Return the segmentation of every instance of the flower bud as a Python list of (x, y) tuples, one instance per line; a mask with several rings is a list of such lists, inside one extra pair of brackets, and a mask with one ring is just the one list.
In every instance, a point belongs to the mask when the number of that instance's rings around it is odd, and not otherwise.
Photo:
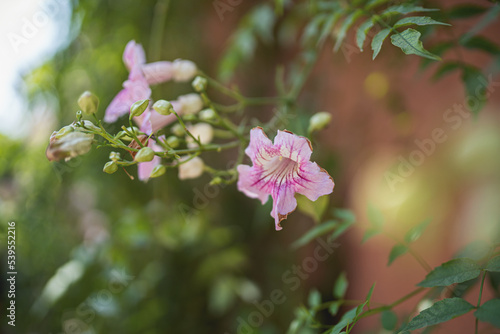
[[(212, 126), (206, 123), (199, 123), (188, 128), (188, 129), (193, 136), (198, 139), (202, 145), (208, 144), (212, 141), (214, 133)], [(188, 148), (194, 148), (199, 145), (194, 141), (192, 137), (188, 136), (186, 140)]]
[[(128, 135), (126, 131), (120, 131), (115, 135), (115, 139), (130, 141), (134, 139)], [(136, 127), (130, 127), (126, 128), (127, 131), (135, 133), (136, 135), (140, 135), (142, 132)]]
[(197, 116), (193, 114), (188, 114), (183, 117), (183, 120), (186, 122), (192, 122), (197, 120)]
[(166, 171), (166, 167), (163, 165), (158, 165), (154, 167), (150, 175), (150, 178), (154, 178), (164, 175)]
[(218, 177), (215, 177), (211, 180), (210, 185), (218, 185), (222, 183), (223, 181), (221, 177), (217, 176)]
[(78, 131), (82, 126), (79, 127), (78, 124), (82, 124), (84, 128), (89, 129), (91, 129), (97, 131), (101, 131), (101, 129), (93, 123), (91, 121), (87, 120), (84, 120), (74, 125), (77, 126), (73, 128)]
[(199, 76), (196, 76), (192, 83), (192, 86), (195, 91), (200, 93), (205, 91), (207, 87), (208, 83), (207, 79), (203, 77)]
[(172, 66), (173, 76), (173, 80), (179, 82), (183, 82), (191, 80), (196, 74), (197, 70), (196, 64), (191, 61), (187, 60), (178, 59), (173, 62)]
[(203, 101), (199, 95), (194, 93), (183, 95), (182, 95), (178, 97), (178, 101), (180, 105), (180, 109), (183, 115), (195, 114), (199, 112), (203, 107), (204, 104)]
[[(202, 159), (198, 157), (195, 157), (190, 160), (184, 163), (179, 165), (178, 169), (178, 175), (179, 179), (183, 180), (186, 179), (193, 179), (198, 177), (202, 175), (204, 170), (204, 163)], [(185, 161), (189, 157), (183, 157), (185, 158), (181, 158), (181, 161)]]
[(141, 100), (134, 103), (130, 108), (130, 118), (142, 115), (147, 108), (150, 100), (146, 99), (145, 100)]
[(216, 114), (214, 110), (210, 108), (202, 110), (199, 114), (199, 118), (202, 120), (207, 121), (211, 121), (215, 119), (216, 118)]
[(111, 152), (110, 153), (109, 158), (110, 160), (115, 162), (121, 160), (121, 156), (119, 152), (113, 152), (115, 151)]
[(177, 123), (173, 125), (171, 130), (174, 135), (178, 137), (184, 136), (185, 132), (185, 131), (181, 124)]
[(309, 122), (309, 127), (308, 132), (310, 133), (324, 129), (330, 122), (331, 120), (331, 114), (327, 112), (318, 112), (312, 116)]
[(173, 108), (171, 103), (165, 100), (159, 100), (154, 103), (153, 108), (156, 111), (160, 114), (165, 116), (171, 114)]
[(62, 128), (56, 133), (55, 134), (55, 139), (59, 139), (70, 133), (74, 131), (74, 128), (71, 126), (66, 126)]
[(46, 151), (46, 155), (49, 161), (58, 161), (63, 159), (68, 160), (77, 156), (87, 153), (91, 148), (93, 141), (94, 135), (75, 131), (67, 134), (61, 137), (57, 138), (57, 132), (54, 132), (50, 138), (49, 145)]
[(103, 172), (110, 174), (112, 174), (116, 172), (118, 168), (118, 165), (113, 161), (108, 161), (105, 165), (103, 169)]
[(95, 95), (89, 91), (84, 91), (86, 92), (82, 93), (78, 100), (78, 104), (81, 109), (85, 114), (90, 115), (94, 114), (98, 111), (99, 100), (96, 95)]
[(148, 147), (144, 147), (140, 149), (135, 156), (134, 160), (138, 162), (148, 162), (154, 159), (155, 154), (152, 148)]
[(78, 122), (79, 121), (81, 120), (83, 115), (81, 110), (79, 110), (76, 112), (76, 117)]
[(166, 140), (166, 144), (170, 147), (175, 149), (176, 148), (179, 146), (180, 142), (178, 138), (179, 137), (173, 136), (169, 136)]

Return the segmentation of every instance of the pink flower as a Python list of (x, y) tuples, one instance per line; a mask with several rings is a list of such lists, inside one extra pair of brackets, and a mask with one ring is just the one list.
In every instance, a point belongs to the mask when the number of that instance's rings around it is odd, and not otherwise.
[(296, 192), (303, 195), (314, 202), (321, 196), (329, 194), (333, 191), (334, 183), (329, 174), (315, 163), (310, 161), (312, 150), (310, 142), (307, 138), (299, 136), (287, 131), (278, 131), (273, 144), (260, 127), (251, 129), (250, 136), (250, 143), (245, 152), (251, 159), (253, 166), (239, 165), (237, 169), (239, 174), (238, 189), (249, 197), (261, 199), (262, 204), (266, 203), (270, 194), (273, 200), (271, 215), (275, 220), (276, 231), (282, 229), (280, 222), (287, 218), (288, 214), (295, 210), (297, 202), (294, 196)]

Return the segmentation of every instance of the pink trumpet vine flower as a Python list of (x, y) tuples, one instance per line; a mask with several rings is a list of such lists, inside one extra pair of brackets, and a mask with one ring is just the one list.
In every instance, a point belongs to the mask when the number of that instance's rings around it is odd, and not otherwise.
[(249, 197), (259, 199), (264, 205), (271, 194), (273, 201), (271, 215), (275, 220), (275, 227), (277, 231), (282, 229), (280, 222), (297, 207), (297, 202), (294, 196), (296, 192), (303, 195), (314, 202), (321, 196), (332, 193), (334, 186), (334, 181), (326, 171), (310, 160), (312, 148), (308, 139), (294, 134), (288, 131), (279, 131), (273, 142), (266, 136), (262, 128), (256, 127), (250, 131), (250, 143), (245, 152), (251, 159), (253, 166), (241, 165), (237, 167), (239, 177), (237, 185), (239, 190)]

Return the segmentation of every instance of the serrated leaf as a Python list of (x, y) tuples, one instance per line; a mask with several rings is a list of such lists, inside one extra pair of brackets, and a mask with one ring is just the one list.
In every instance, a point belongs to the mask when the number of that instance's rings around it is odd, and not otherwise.
[(383, 43), (391, 31), (391, 29), (387, 28), (378, 32), (374, 37), (371, 44), (371, 49), (373, 50), (373, 54), (372, 58), (373, 60), (376, 58), (380, 51)]
[(411, 28), (408, 28), (402, 32), (391, 35), (391, 43), (401, 49), (406, 55), (414, 54), (422, 57), (436, 60), (440, 60), (440, 57), (437, 56), (424, 49), (421, 40), (420, 42), (421, 33)]
[(381, 313), (381, 320), (382, 326), (385, 330), (392, 331), (395, 329), (397, 324), (398, 318), (395, 312), (391, 311), (392, 310), (388, 310)]
[(415, 12), (423, 12), (438, 11), (438, 9), (434, 9), (426, 8), (409, 4), (402, 4), (404, 5), (400, 5), (392, 6), (383, 11), (379, 16), (383, 17), (396, 14), (400, 14), (404, 15)]
[(325, 24), (324, 24), (318, 39), (317, 46), (321, 45), (332, 31), (335, 24), (336, 24), (342, 13), (341, 11), (337, 11), (326, 20)]
[(382, 231), (381, 229), (373, 228), (369, 228), (365, 233), (362, 240), (362, 243), (364, 243), (371, 238), (376, 235), (380, 234)]
[(407, 243), (409, 243), (414, 242), (420, 238), (423, 232), (430, 222), (430, 220), (426, 220), (411, 229), (407, 232), (404, 238)]
[(305, 245), (316, 238), (329, 232), (333, 230), (339, 226), (339, 221), (331, 220), (316, 226), (310, 230), (297, 240), (290, 246), (293, 248), (298, 248)]
[(468, 18), (474, 16), (479, 15), (485, 12), (488, 8), (484, 7), (471, 4), (464, 4), (462, 5), (458, 5), (448, 10), (447, 14), (446, 16), (451, 19), (455, 19)]
[(321, 295), (318, 290), (314, 289), (309, 293), (308, 299), (308, 303), (310, 307), (310, 308), (314, 308), (320, 304), (321, 304)]
[(395, 23), (394, 28), (397, 28), (409, 25), (417, 25), (421, 26), (430, 25), (445, 25), (450, 26), (450, 24), (445, 23), (434, 20), (432, 18), (425, 16), (415, 16), (413, 17), (406, 17), (401, 19)]
[(500, 53), (500, 47), (495, 44), (495, 43), (488, 39), (480, 36), (474, 36), (472, 37), (471, 37), (466, 40), (461, 40), (460, 43), (463, 46), (469, 49), (474, 49), (483, 51), (491, 54), (496, 55)]
[(483, 82), (487, 82), (487, 80), (483, 73), (477, 68), (472, 66), (463, 66), (462, 80), (464, 83), (465, 88), (467, 97), (470, 97), (470, 102), (474, 101), (474, 104), (468, 104), (468, 108), (470, 109), (473, 114), (477, 115), (484, 106), (486, 102), (486, 100), (480, 93), (482, 89), (486, 89)]
[(370, 204), (368, 206), (367, 215), (370, 222), (373, 227), (377, 229), (382, 229), (383, 226), (385, 221), (384, 217), (381, 211), (377, 208)]
[(474, 306), (460, 298), (448, 298), (437, 302), (429, 308), (424, 310), (410, 321), (404, 329), (405, 330), (409, 331), (434, 325), (450, 320), (466, 313), (474, 309)]
[(427, 275), (425, 279), (417, 285), (423, 287), (447, 286), (456, 283), (464, 282), (475, 278), (479, 276), (481, 269), (477, 263), (474, 260), (466, 258), (462, 258), (449, 261), (434, 269), (429, 273)]
[(463, 67), (463, 64), (459, 62), (452, 61), (448, 61), (439, 65), (438, 69), (437, 69), (432, 78), (433, 80), (437, 80), (443, 77), (448, 74), (452, 73), (454, 71)]
[(492, 272), (500, 272), (500, 255), (493, 257), (487, 264), (485, 268), (485, 270)]
[(405, 245), (401, 244), (396, 244), (391, 250), (389, 255), (388, 264), (386, 265), (390, 266), (394, 260), (408, 252), (408, 248)]
[(338, 299), (342, 299), (344, 297), (348, 287), (348, 281), (345, 272), (342, 272), (337, 279), (334, 286), (333, 292), (333, 296)]
[(356, 34), (356, 41), (357, 45), (361, 52), (362, 50), (363, 52), (363, 46), (368, 33), (375, 23), (372, 19), (368, 19), (368, 20), (362, 23), (358, 28)]
[(348, 15), (341, 25), (338, 33), (336, 37), (336, 42), (334, 46), (334, 51), (337, 52), (342, 44), (344, 40), (348, 30), (353, 24), (357, 19), (363, 15), (363, 10), (359, 9)]
[(500, 299), (492, 299), (481, 305), (479, 309), (474, 312), (474, 316), (481, 321), (491, 323), (494, 327), (500, 328)]
[(301, 195), (296, 197), (298, 210), (303, 213), (310, 217), (317, 223), (321, 221), (322, 217), (328, 206), (329, 200), (328, 196), (323, 196), (319, 197), (316, 201), (311, 201), (305, 196)]

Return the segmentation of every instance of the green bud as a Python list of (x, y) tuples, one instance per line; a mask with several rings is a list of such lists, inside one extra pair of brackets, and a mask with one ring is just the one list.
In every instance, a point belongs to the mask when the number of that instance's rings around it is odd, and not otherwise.
[[(123, 131), (120, 131), (115, 135), (115, 139), (130, 141), (134, 139), (128, 135), (127, 132)], [(142, 134), (138, 128), (136, 127), (129, 127), (125, 129), (129, 131), (130, 132), (132, 132), (138, 135)]]
[(217, 176), (218, 177), (213, 178), (210, 183), (210, 185), (218, 185), (222, 183), (223, 182), (222, 178)]
[(216, 114), (214, 110), (210, 108), (202, 110), (199, 114), (199, 117), (201, 120), (208, 121), (214, 120), (216, 118)]
[(82, 93), (78, 100), (78, 104), (81, 109), (85, 114), (90, 115), (94, 114), (98, 111), (99, 100), (96, 95), (95, 95), (89, 91), (84, 91), (86, 92)]
[(166, 167), (163, 165), (158, 165), (154, 167), (150, 175), (150, 178), (154, 178), (164, 175), (166, 171)]
[(331, 114), (327, 112), (318, 112), (312, 116), (309, 122), (309, 127), (308, 132), (310, 133), (324, 129), (330, 122), (331, 120)]
[(206, 78), (199, 76), (198, 76), (193, 80), (192, 85), (192, 86), (196, 92), (203, 92), (206, 90), (207, 86), (208, 83)]
[(110, 160), (115, 162), (121, 160), (121, 156), (119, 152), (110, 152), (109, 158)]
[(113, 161), (108, 161), (105, 165), (103, 169), (104, 172), (110, 174), (112, 174), (116, 172), (118, 168), (118, 165)]
[(150, 100), (146, 99), (145, 100), (141, 100), (134, 103), (130, 108), (130, 118), (142, 115), (147, 108)]
[(79, 110), (76, 112), (76, 117), (78, 122), (79, 121), (81, 120), (83, 115), (82, 116), (82, 112), (83, 111)]
[(173, 125), (171, 130), (174, 135), (178, 137), (180, 137), (184, 136), (185, 132), (185, 131), (181, 124), (178, 123)]
[(66, 126), (62, 128), (55, 134), (55, 138), (58, 139), (59, 139), (70, 133), (74, 131), (74, 128), (71, 126)]
[(174, 136), (169, 136), (166, 140), (166, 144), (170, 147), (175, 149), (176, 148), (179, 146), (180, 142), (178, 137)]
[(187, 122), (191, 122), (197, 120), (197, 116), (193, 114), (183, 115), (183, 120)]
[(134, 160), (138, 162), (147, 162), (152, 161), (155, 155), (153, 149), (149, 147), (142, 147), (137, 153)]
[(155, 110), (160, 114), (163, 115), (168, 115), (172, 113), (173, 108), (171, 103), (165, 100), (159, 100), (154, 103), (153, 108)]

